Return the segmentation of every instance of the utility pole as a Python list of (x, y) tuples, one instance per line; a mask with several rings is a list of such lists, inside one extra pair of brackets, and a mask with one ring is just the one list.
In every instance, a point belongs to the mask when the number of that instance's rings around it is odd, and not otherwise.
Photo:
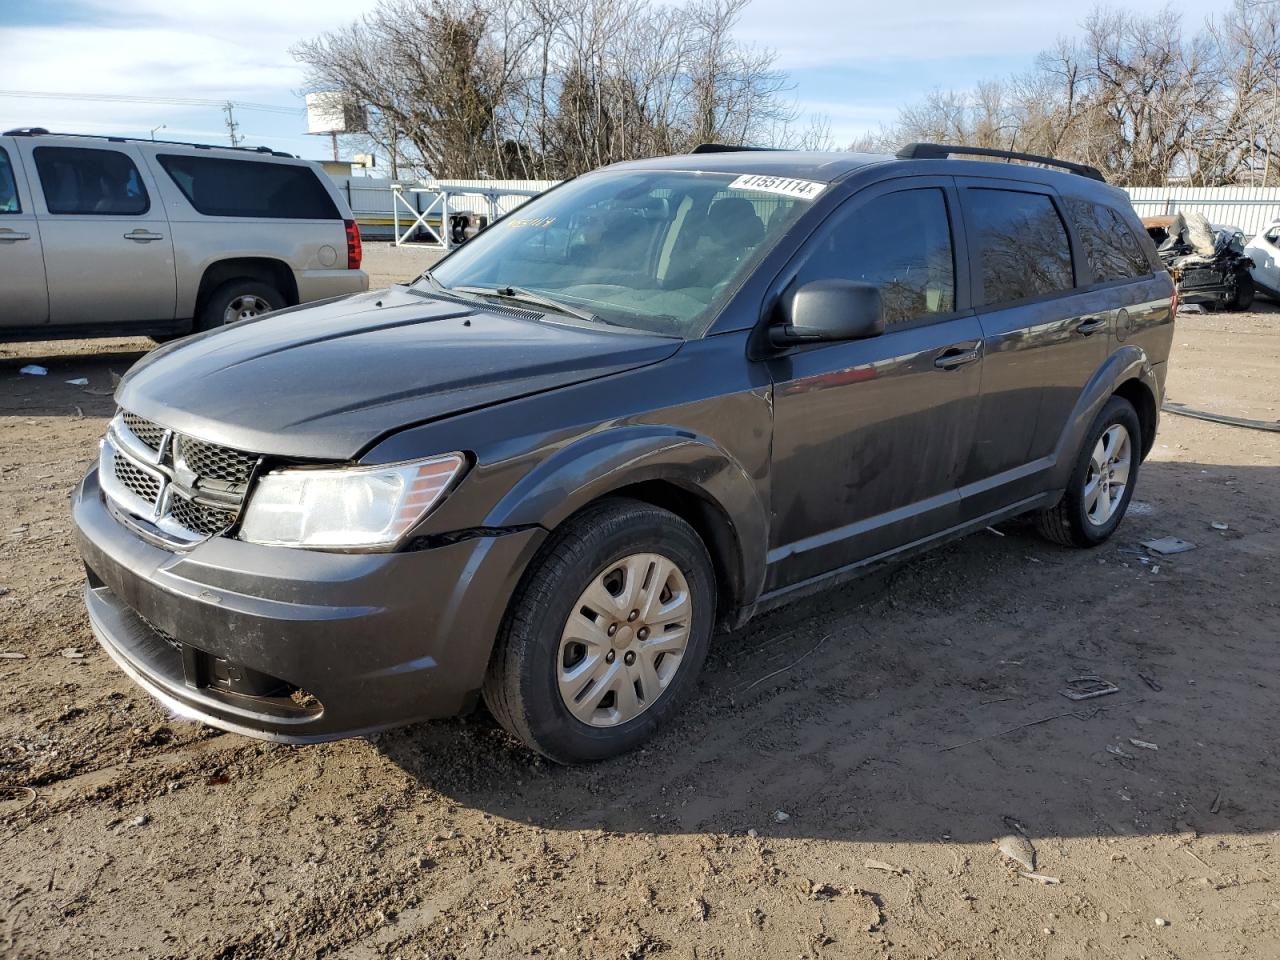
[(227, 101), (223, 107), (226, 118), (225, 123), (230, 141), (232, 147), (238, 147), (241, 141), (238, 135), (238, 125), (234, 119), (233, 109), (234, 105), (231, 101)]

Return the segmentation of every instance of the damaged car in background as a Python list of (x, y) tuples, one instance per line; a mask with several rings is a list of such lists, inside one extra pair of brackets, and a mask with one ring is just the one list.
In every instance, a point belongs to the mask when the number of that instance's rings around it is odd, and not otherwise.
[(1252, 305), (1255, 294), (1255, 283), (1251, 271), (1255, 262), (1246, 254), (1243, 234), (1238, 228), (1210, 224), (1203, 214), (1193, 212), (1143, 218), (1142, 223), (1157, 246), (1158, 255), (1175, 279), (1182, 304), (1200, 304), (1206, 309), (1247, 310)]

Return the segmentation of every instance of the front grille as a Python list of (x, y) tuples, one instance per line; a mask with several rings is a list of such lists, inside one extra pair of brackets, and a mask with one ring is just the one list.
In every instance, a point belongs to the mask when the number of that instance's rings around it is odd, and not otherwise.
[(246, 484), (258, 457), (237, 450), (182, 436), (175, 439), (176, 457), (184, 463), (186, 467), (200, 477), (213, 479), (233, 484)]
[[(216, 535), (231, 527), (247, 494), (248, 483), (259, 456), (172, 432), (167, 428), (123, 410), (113, 429), (123, 440), (104, 445), (103, 474), (109, 471), (115, 482), (106, 492), (123, 509), (180, 544)], [(148, 457), (140, 451), (143, 445), (155, 455)], [(137, 441), (128, 442), (127, 432)]]
[(122, 420), (131, 433), (152, 450), (158, 450), (162, 441), (166, 428), (130, 412), (123, 412)]
[(119, 456), (114, 459), (113, 470), (115, 477), (128, 489), (143, 500), (151, 504), (155, 503), (159, 497), (161, 486), (161, 482), (157, 477), (135, 465), (132, 461)]
[(169, 516), (184, 528), (206, 536), (212, 536), (227, 528), (235, 518), (235, 513), (193, 501), (175, 492), (169, 501)]

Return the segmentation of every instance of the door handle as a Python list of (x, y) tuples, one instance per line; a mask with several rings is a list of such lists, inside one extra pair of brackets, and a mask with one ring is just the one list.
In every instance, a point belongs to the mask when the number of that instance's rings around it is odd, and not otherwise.
[(1082, 319), (1075, 328), (1077, 332), (1085, 336), (1089, 336), (1106, 328), (1108, 324), (1108, 318), (1104, 316), (1094, 316)]
[(12, 242), (30, 239), (30, 233), (16, 232), (6, 228), (0, 230), (0, 242)]
[(139, 228), (123, 235), (125, 239), (128, 239), (136, 242), (145, 243), (155, 240), (159, 240), (164, 238), (162, 234), (151, 232), (143, 228)]
[(934, 363), (935, 367), (945, 370), (952, 370), (976, 361), (981, 357), (981, 345), (957, 345), (948, 348), (941, 352), (935, 359)]

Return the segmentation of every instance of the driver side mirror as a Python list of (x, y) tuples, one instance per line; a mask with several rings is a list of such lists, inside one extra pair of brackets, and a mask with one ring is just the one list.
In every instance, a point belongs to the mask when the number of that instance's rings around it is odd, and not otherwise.
[(803, 343), (844, 341), (874, 337), (884, 332), (885, 324), (880, 287), (875, 284), (838, 279), (816, 280), (799, 287), (783, 301), (784, 322), (769, 327), (769, 341), (775, 347), (782, 348)]

